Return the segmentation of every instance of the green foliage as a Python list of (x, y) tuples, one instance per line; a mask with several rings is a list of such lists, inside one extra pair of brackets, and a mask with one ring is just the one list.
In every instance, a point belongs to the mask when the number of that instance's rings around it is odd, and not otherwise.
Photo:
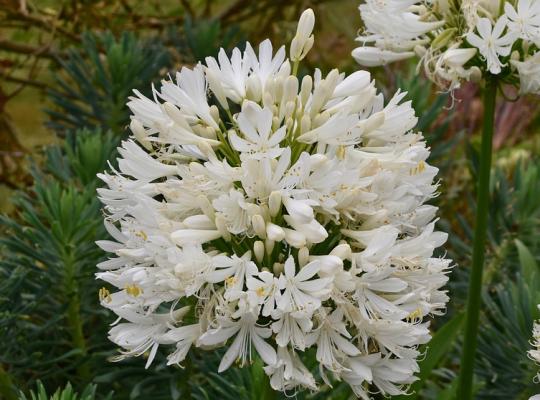
[(527, 399), (532, 395), (538, 392), (538, 386), (532, 381), (538, 370), (538, 366), (527, 357), (527, 351), (531, 349), (530, 341), (532, 333), (533, 321), (540, 317), (540, 313), (535, 305), (540, 303), (539, 267), (529, 250), (520, 241), (516, 241), (521, 267), (515, 282), (510, 281), (496, 286), (493, 291), (485, 293), (484, 300), (486, 311), (479, 342), (478, 366), (475, 373), (485, 384), (477, 396), (482, 399)]
[[(30, 397), (28, 397), (22, 392), (18, 400), (96, 400), (96, 385), (88, 385), (80, 394), (76, 393), (69, 382), (63, 389), (57, 389), (52, 395), (48, 395), (46, 390), (42, 383), (38, 380), (37, 387), (37, 391), (30, 391)], [(112, 399), (112, 394), (105, 398), (105, 400)]]
[(152, 83), (170, 63), (170, 56), (167, 49), (158, 43), (150, 40), (140, 41), (134, 34), (125, 32), (118, 40), (110, 33), (99, 35), (88, 33), (82, 34), (82, 47), (78, 49), (71, 49), (66, 60), (59, 60), (62, 69), (61, 73), (55, 75), (57, 89), (51, 89), (48, 94), (55, 107), (47, 112), (51, 118), (49, 126), (61, 134), (83, 127), (109, 129), (116, 133), (122, 133), (129, 120), (129, 111), (126, 105), (127, 99), (135, 87), (148, 91)]
[(224, 29), (221, 24), (221, 20), (211, 19), (198, 19), (195, 21), (186, 15), (182, 35), (175, 29), (171, 29), (168, 33), (169, 38), (176, 48), (180, 49), (183, 56), (190, 54), (193, 62), (204, 61), (205, 57), (217, 55), (220, 48), (229, 49), (239, 45), (242, 36), (239, 28), (236, 24)]
[[(95, 194), (95, 184), (88, 181), (89, 174), (105, 168), (105, 159), (111, 157), (114, 142), (110, 134), (102, 135), (98, 132), (82, 131), (72, 143), (66, 142), (64, 149), (55, 148), (47, 151), (45, 171), (34, 171), (35, 183), (30, 193), (20, 193), (15, 199), (17, 214), (13, 217), (0, 217), (4, 232), (0, 240), (2, 255), (0, 262), (0, 337), (5, 347), (0, 356), (0, 362), (17, 383), (31, 383), (36, 377), (60, 384), (76, 375), (81, 379), (88, 379), (88, 352), (94, 344), (92, 338), (84, 335), (83, 327), (102, 315), (96, 299), (97, 284), (94, 279), (95, 264), (103, 256), (93, 241), (106, 234), (100, 219), (100, 205)], [(86, 171), (80, 166), (87, 162), (89, 167)]]

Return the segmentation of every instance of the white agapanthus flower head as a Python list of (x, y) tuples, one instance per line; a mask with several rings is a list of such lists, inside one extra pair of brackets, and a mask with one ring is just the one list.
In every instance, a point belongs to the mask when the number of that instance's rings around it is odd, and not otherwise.
[(152, 100), (136, 92), (130, 100), (132, 137), (119, 148), (118, 170), (99, 175), (108, 187), (98, 190), (106, 212), (105, 224), (113, 239), (97, 243), (113, 256), (99, 265), (98, 277), (116, 289), (101, 289), (101, 303), (118, 315), (120, 321), (110, 331), (110, 339), (123, 349), (119, 358), (147, 354), (149, 366), (160, 346), (168, 352), (168, 364), (181, 364), (191, 348), (207, 349), (226, 348), (219, 369), (220, 373), (236, 362), (241, 366), (260, 356), (273, 388), (284, 391), (300, 388), (317, 389), (317, 379), (304, 364), (305, 352), (312, 347), (320, 368), (314, 373), (327, 382), (337, 378), (349, 383), (358, 396), (365, 399), (373, 389), (389, 395), (403, 393), (417, 371), (418, 346), (430, 340), (428, 316), (442, 313), (448, 298), (443, 289), (451, 261), (434, 256), (434, 250), (446, 242), (446, 234), (434, 230), (436, 207), (424, 204), (436, 195), (436, 169), (425, 162), (430, 153), (420, 133), (412, 131), (418, 119), (404, 93), (397, 92), (386, 104), (367, 71), (359, 71), (347, 76), (334, 69), (325, 75), (319, 70), (299, 79), (296, 68), (313, 43), (313, 11), (304, 12), (287, 60), (284, 47), (274, 51), (270, 40), (263, 41), (256, 51), (248, 42), (244, 50), (234, 49), (229, 57), (224, 50), (193, 68), (185, 68), (153, 90)]
[(418, 67), (423, 68), (427, 76), (441, 87), (455, 89), (464, 81), (477, 81), (489, 74), (495, 75), (502, 81), (519, 87), (521, 93), (531, 93), (540, 94), (540, 61), (538, 57), (540, 45), (540, 0), (466, 0), (460, 1), (438, 0), (367, 0), (359, 8), (366, 30), (356, 39), (363, 44), (351, 54), (362, 66), (377, 66), (417, 56), (420, 60)]

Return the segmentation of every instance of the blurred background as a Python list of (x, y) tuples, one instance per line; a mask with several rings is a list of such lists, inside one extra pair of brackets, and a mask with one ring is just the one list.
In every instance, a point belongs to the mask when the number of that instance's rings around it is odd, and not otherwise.
[[(134, 87), (148, 95), (152, 86), (185, 65), (189, 66), (217, 54), (219, 48), (243, 47), (247, 38), (253, 45), (269, 37), (276, 47), (291, 41), (298, 17), (305, 8), (312, 7), (317, 17), (315, 46), (299, 73), (306, 73), (317, 67), (326, 73), (333, 68), (349, 73), (359, 69), (350, 55), (361, 24), (357, 1), (345, 0), (145, 0), (0, 0), (0, 214), (0, 376), (0, 399), (45, 398), (63, 390), (62, 399), (199, 399), (268, 399), (282, 396), (259, 391), (265, 380), (258, 365), (217, 375), (218, 355), (193, 353), (182, 368), (166, 367), (164, 356), (147, 371), (142, 360), (108, 363), (115, 350), (105, 334), (114, 318), (99, 306), (97, 283), (94, 279), (95, 265), (104, 257), (93, 241), (106, 237), (95, 190), (99, 185), (95, 174), (107, 168), (107, 160), (114, 160), (117, 143), (128, 135), (129, 112), (125, 104)], [(519, 98), (507, 87), (497, 106), (492, 196), (482, 325), (476, 375), (476, 394), (481, 399), (526, 399), (540, 389), (532, 380), (538, 368), (527, 357), (533, 320), (540, 316), (536, 306), (540, 301), (540, 106), (537, 97)], [(450, 234), (446, 250), (456, 263), (449, 286), (451, 301), (447, 315), (432, 324), (435, 336), (410, 399), (452, 399), (460, 351), (460, 333), (471, 252), (472, 223), (475, 212), (475, 179), (482, 112), (479, 88), (469, 83), (453, 93), (445, 93), (417, 74), (412, 61), (371, 70), (380, 89), (389, 97), (399, 88), (407, 91), (419, 118), (419, 126), (432, 150), (431, 163), (440, 168), (440, 196), (433, 202), (441, 208), (438, 228)], [(319, 394), (297, 393), (297, 398), (324, 399), (349, 399), (352, 394), (337, 381), (333, 388), (323, 387)]]

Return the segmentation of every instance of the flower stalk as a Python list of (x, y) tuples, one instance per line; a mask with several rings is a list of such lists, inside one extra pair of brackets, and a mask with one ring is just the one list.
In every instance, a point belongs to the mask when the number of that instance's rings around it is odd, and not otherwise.
[[(75, 274), (75, 261), (72, 253), (68, 251), (65, 253), (63, 258), (64, 262), (65, 276), (64, 275), (66, 293), (69, 300), (66, 316), (73, 346), (80, 351), (80, 358), (84, 359), (87, 354), (87, 347), (83, 332), (83, 324), (80, 311), (80, 301), (79, 290)], [(91, 375), (87, 365), (84, 360), (77, 368), (78, 375), (82, 378), (87, 378)]]
[(484, 93), (484, 112), (483, 129), (481, 145), (480, 166), (478, 177), (476, 221), (474, 233), (472, 267), (469, 284), (464, 343), (461, 361), (460, 381), (457, 399), (468, 400), (473, 398), (473, 382), (475, 354), (477, 345), (477, 339), (482, 287), (482, 279), (485, 254), (485, 245), (487, 233), (487, 223), (489, 203), (489, 188), (492, 152), (492, 145), (497, 87), (497, 79), (490, 75), (486, 81), (486, 85)]

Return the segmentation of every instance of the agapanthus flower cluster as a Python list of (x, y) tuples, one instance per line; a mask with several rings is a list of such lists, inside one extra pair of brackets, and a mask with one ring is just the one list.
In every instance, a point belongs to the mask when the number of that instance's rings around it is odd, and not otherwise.
[(420, 58), (419, 67), (423, 67), (426, 76), (444, 88), (455, 89), (465, 80), (479, 81), (488, 74), (495, 75), (502, 81), (519, 87), (521, 93), (540, 93), (540, 1), (536, 0), (394, 0), (367, 0), (359, 8), (366, 29), (357, 39), (363, 45), (353, 51), (353, 55), (360, 64), (366, 66), (376, 66), (416, 56)]
[[(441, 313), (448, 299), (443, 289), (451, 261), (433, 255), (434, 250), (445, 242), (446, 235), (434, 230), (436, 207), (424, 204), (437, 194), (436, 169), (425, 162), (430, 153), (421, 134), (412, 131), (417, 121), (410, 103), (399, 91), (386, 104), (367, 71), (359, 71), (347, 76), (334, 69), (324, 76), (319, 69), (312, 75), (296, 76), (299, 64), (313, 44), (314, 13), (310, 10), (303, 13), (287, 59), (283, 46), (274, 53), (270, 41), (261, 42), (257, 52), (248, 42), (244, 51), (234, 49), (230, 57), (223, 51), (191, 69), (183, 68), (172, 78), (163, 81), (150, 100), (138, 92), (130, 101), (132, 138), (122, 143), (117, 170), (99, 176), (109, 186), (98, 191), (105, 208), (107, 228), (114, 241), (99, 241), (101, 248), (115, 255), (99, 265), (98, 277), (117, 289), (114, 293), (103, 287), (100, 294), (102, 304), (120, 317), (109, 333), (110, 339), (124, 350), (118, 359), (146, 354), (148, 367), (160, 346), (168, 350), (168, 364), (181, 364), (192, 347), (208, 350), (226, 347), (218, 371), (224, 371), (236, 362), (241, 366), (260, 356), (274, 390), (317, 389), (316, 374), (329, 383), (335, 378), (347, 382), (358, 396), (367, 399), (369, 389), (392, 395), (402, 393), (417, 371), (418, 346), (430, 340), (428, 316)], [(311, 347), (320, 367), (318, 371), (309, 371), (302, 361)]]

